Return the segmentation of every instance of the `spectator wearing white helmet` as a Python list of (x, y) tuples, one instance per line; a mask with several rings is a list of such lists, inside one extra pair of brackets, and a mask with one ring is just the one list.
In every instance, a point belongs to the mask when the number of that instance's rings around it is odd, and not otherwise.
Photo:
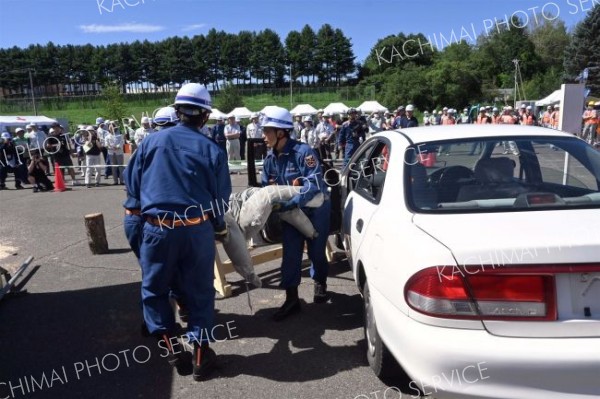
[(37, 152), (42, 156), (44, 152), (44, 146), (46, 138), (47, 140), (47, 135), (41, 130), (39, 130), (37, 124), (29, 124), (26, 126), (27, 132), (25, 136), (29, 141), (30, 150)]
[(112, 175), (112, 169), (110, 166), (110, 158), (107, 147), (106, 138), (109, 133), (108, 127), (110, 120), (106, 121), (103, 117), (98, 117), (96, 120), (97, 130), (97, 134), (102, 146), (101, 149), (102, 156), (104, 160), (105, 165), (104, 172), (104, 177), (107, 178)]
[(282, 277), (280, 286), (286, 290), (286, 299), (283, 305), (274, 313), (273, 318), (278, 322), (301, 310), (298, 294), (298, 287), (301, 281), (301, 266), (304, 248), (306, 244), (311, 262), (311, 276), (315, 282), (313, 299), (315, 303), (325, 303), (328, 299), (327, 289), (328, 265), (325, 253), (326, 244), (328, 239), (331, 204), (327, 194), (327, 188), (324, 183), (321, 165), (315, 152), (308, 145), (289, 138), (294, 126), (290, 112), (284, 108), (272, 106), (265, 110), (261, 122), (266, 145), (272, 150), (265, 159), (261, 178), (263, 186), (274, 184), (296, 186), (300, 189), (289, 201), (277, 201), (273, 202), (274, 210), (283, 212), (299, 208), (305, 212), (307, 203), (319, 193), (325, 194), (325, 200), (320, 207), (311, 209), (307, 215), (318, 233), (316, 238), (308, 239), (289, 223), (282, 223), (283, 254), (281, 268)]
[(531, 105), (527, 105), (529, 106), (526, 106), (525, 111), (521, 116), (521, 125), (532, 126), (536, 126), (537, 124), (537, 119), (535, 116)]
[(105, 139), (105, 145), (108, 151), (109, 163), (110, 163), (113, 180), (113, 185), (124, 184), (123, 177), (124, 152), (123, 147), (125, 143), (124, 138), (115, 120), (108, 125), (109, 132)]
[[(250, 118), (250, 122), (246, 128), (246, 132), (248, 139), (252, 141), (249, 145), (253, 145), (255, 159), (263, 159), (267, 154), (267, 149), (262, 139), (263, 134), (262, 132), (262, 128), (259, 122), (259, 115), (256, 113), (252, 113)], [(260, 142), (258, 141), (260, 138)]]
[(144, 320), (150, 334), (157, 338), (168, 362), (179, 370), (185, 366), (185, 358), (179, 346), (175, 317), (169, 298), (172, 285), (177, 284), (182, 292), (188, 308), (187, 342), (193, 342), (193, 377), (197, 382), (205, 379), (214, 368), (218, 357), (209, 347), (209, 336), (204, 332), (213, 330), (215, 292), (213, 284), (215, 253), (215, 239), (222, 240), (228, 235), (221, 206), (228, 203), (231, 192), (231, 185), (225, 152), (199, 131), (207, 122), (212, 110), (211, 96), (202, 84), (189, 83), (182, 86), (176, 96), (174, 106), (181, 121), (178, 125), (150, 135), (144, 139), (125, 170), (125, 180), (127, 191), (127, 202), (133, 205), (139, 200), (140, 211), (145, 220), (140, 249), (140, 263), (142, 270), (142, 299)]
[(94, 172), (95, 186), (99, 188), (101, 173), (100, 174), (101, 157), (103, 145), (102, 141), (99, 139), (97, 131), (93, 126), (87, 126), (86, 130), (88, 133), (83, 148), (86, 155), (86, 165), (85, 184), (89, 189), (91, 186), (91, 174)]
[(146, 117), (142, 117), (141, 122), (142, 126), (136, 130), (134, 135), (134, 139), (136, 146), (139, 146), (143, 140), (151, 134), (155, 132), (155, 131), (150, 125), (150, 118)]
[(457, 124), (468, 124), (470, 123), (470, 119), (469, 112), (468, 108), (464, 108), (462, 113), (461, 113), (457, 119)]
[(334, 126), (330, 123), (331, 114), (327, 112), (323, 112), (321, 120), (315, 128), (315, 133), (319, 141), (318, 154), (321, 160), (331, 158), (332, 149), (331, 147), (332, 143), (335, 143), (335, 130)]
[(227, 150), (228, 161), (239, 160), (241, 159), (240, 154), (240, 143), (241, 129), (239, 124), (235, 120), (235, 116), (231, 115), (228, 118), (228, 123), (224, 129), (224, 134), (227, 142), (226, 146)]
[(425, 110), (423, 114), (423, 126), (430, 126), (431, 124), (430, 114), (428, 110)]
[(0, 138), (0, 190), (6, 188), (5, 183), (8, 173), (13, 173), (15, 178), (15, 189), (23, 189), (22, 183), (27, 183), (27, 173), (25, 164), (21, 158), (13, 141), (10, 133), (5, 131), (1, 133)]
[(318, 148), (320, 141), (317, 135), (313, 123), (313, 118), (309, 115), (303, 116), (303, 121), (304, 127), (301, 131), (300, 136), (300, 141), (303, 143), (308, 144), (311, 148), (315, 150)]
[(246, 126), (247, 132), (247, 137), (251, 139), (262, 139), (262, 130), (260, 125), (258, 121), (258, 114), (256, 113), (252, 113), (250, 119), (250, 123)]
[(499, 110), (497, 107), (493, 107), (493, 112), (491, 116), (492, 124), (500, 124), (501, 122), (501, 115), (499, 114)]
[(406, 113), (404, 117), (402, 119), (401, 117), (400, 126), (401, 128), (405, 128), (418, 127), (419, 125), (418, 120), (414, 115), (414, 107), (412, 104), (408, 104), (405, 109)]

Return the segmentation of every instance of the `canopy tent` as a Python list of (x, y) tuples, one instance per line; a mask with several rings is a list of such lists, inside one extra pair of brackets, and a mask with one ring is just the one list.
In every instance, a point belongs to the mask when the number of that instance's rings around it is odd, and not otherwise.
[(347, 112), (349, 108), (345, 104), (341, 103), (332, 103), (325, 107), (323, 111), (326, 113), (333, 114), (343, 114)]
[(548, 96), (542, 99), (535, 102), (536, 106), (539, 107), (543, 107), (560, 103), (562, 96), (562, 89), (561, 91), (560, 89), (555, 91)]
[(212, 110), (209, 119), (215, 120), (219, 118), (220, 117), (227, 118), (227, 115), (216, 108), (212, 108)]
[(24, 127), (28, 124), (33, 123), (38, 125), (38, 127), (45, 125), (49, 126), (53, 123), (58, 121), (44, 116), (0, 116), (0, 131), (5, 131), (7, 127)]
[(385, 107), (376, 101), (366, 101), (361, 104), (361, 105), (357, 107), (360, 111), (364, 113), (383, 112), (387, 112), (388, 108)]
[(291, 114), (295, 116), (298, 115), (302, 116), (309, 115), (314, 115), (318, 112), (317, 111), (314, 107), (309, 104), (299, 104), (290, 111)]
[(234, 117), (243, 119), (250, 118), (251, 114), (253, 114), (254, 113), (247, 108), (245, 107), (237, 107), (227, 115), (229, 117), (234, 116)]

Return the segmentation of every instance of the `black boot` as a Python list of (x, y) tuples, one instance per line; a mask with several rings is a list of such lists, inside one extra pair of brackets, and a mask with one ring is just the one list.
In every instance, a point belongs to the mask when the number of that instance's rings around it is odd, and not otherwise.
[(217, 357), (214, 351), (209, 347), (208, 342), (204, 342), (199, 346), (198, 343), (194, 343), (193, 358), (193, 379), (196, 381), (202, 381), (214, 370), (216, 365)]
[(283, 305), (274, 313), (273, 318), (276, 321), (280, 321), (284, 319), (293, 314), (297, 313), (301, 310), (300, 303), (298, 295), (298, 287), (294, 287), (286, 289), (286, 299)]
[(324, 283), (315, 282), (314, 287), (314, 294), (313, 299), (314, 303), (324, 303), (328, 301), (329, 297), (329, 295), (327, 291), (327, 285)]
[(183, 352), (177, 338), (170, 334), (165, 333), (158, 336), (159, 345), (161, 349), (167, 351), (166, 359), (170, 365), (176, 368), (182, 367), (184, 362), (182, 356)]

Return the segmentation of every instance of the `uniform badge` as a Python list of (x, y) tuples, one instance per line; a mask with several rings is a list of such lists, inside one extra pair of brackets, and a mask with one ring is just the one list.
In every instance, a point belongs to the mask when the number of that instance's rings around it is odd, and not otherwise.
[(317, 163), (317, 162), (314, 156), (312, 155), (310, 155), (305, 157), (305, 163), (308, 167), (312, 168), (316, 167)]

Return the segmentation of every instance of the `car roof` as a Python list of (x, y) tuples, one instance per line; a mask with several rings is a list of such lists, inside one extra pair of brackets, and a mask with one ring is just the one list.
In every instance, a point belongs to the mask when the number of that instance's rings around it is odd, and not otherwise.
[(394, 136), (401, 133), (414, 143), (418, 143), (435, 141), (452, 139), (494, 137), (517, 136), (541, 136), (568, 137), (575, 138), (573, 134), (542, 127), (516, 125), (488, 124), (460, 124), (456, 125), (447, 125), (425, 126), (387, 131), (379, 133), (393, 140)]

